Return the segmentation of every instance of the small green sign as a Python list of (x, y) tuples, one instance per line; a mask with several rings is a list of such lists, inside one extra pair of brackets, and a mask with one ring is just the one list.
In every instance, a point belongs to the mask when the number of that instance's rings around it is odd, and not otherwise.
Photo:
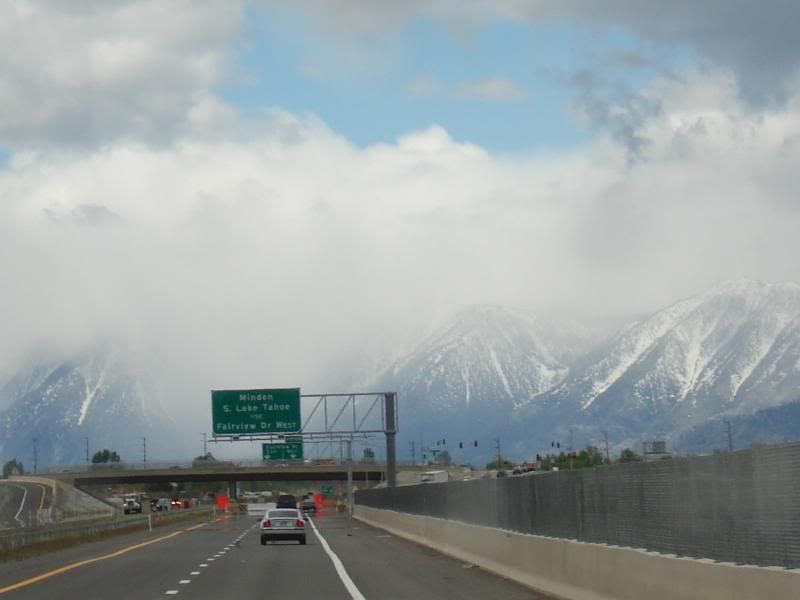
[(221, 390), (212, 390), (212, 430), (214, 435), (230, 435), (235, 436), (268, 433), (278, 433), (297, 432), (301, 429), (300, 406), (300, 388), (285, 389)]
[(269, 443), (262, 444), (262, 456), (264, 460), (296, 460), (303, 459), (303, 444), (302, 439), (297, 439), (280, 443)]
[(324, 496), (331, 496), (333, 493), (333, 487), (329, 485), (325, 485), (321, 486), (321, 491)]

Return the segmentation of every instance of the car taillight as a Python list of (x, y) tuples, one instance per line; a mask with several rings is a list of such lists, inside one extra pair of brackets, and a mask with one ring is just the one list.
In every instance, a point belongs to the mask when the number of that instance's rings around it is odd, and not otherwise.
[(296, 522), (296, 526), (299, 527), (304, 527), (304, 521), (302, 520), (297, 520)]
[(263, 528), (267, 528), (271, 527), (271, 521), (269, 520), (262, 522), (262, 526)]

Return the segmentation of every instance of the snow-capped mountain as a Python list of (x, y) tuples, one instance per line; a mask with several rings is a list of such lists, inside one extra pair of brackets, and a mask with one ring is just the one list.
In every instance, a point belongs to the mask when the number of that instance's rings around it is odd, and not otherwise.
[[(379, 388), (395, 389), (400, 393), (403, 437), (414, 441), (422, 430), (426, 437), (503, 437), (510, 446), (525, 454), (547, 447), (550, 440), (565, 440), (572, 428), (576, 447), (598, 442), (607, 430), (613, 445), (637, 445), (642, 440), (665, 437), (685, 447), (695, 443), (689, 433), (734, 417), (741, 428), (765, 439), (786, 439), (786, 429), (768, 430), (775, 421), (773, 408), (800, 401), (800, 286), (791, 283), (771, 284), (742, 280), (721, 285), (629, 324), (604, 338), (602, 328), (589, 328), (571, 321), (545, 319), (524, 311), (502, 307), (474, 307), (462, 312), (381, 376)], [(759, 441), (742, 436), (740, 442)]]
[(800, 399), (800, 286), (793, 284), (770, 284), (748, 281), (736, 281), (712, 289), (705, 293), (679, 302), (630, 327), (617, 337), (601, 359), (566, 379), (548, 398), (563, 410), (573, 409), (584, 416), (586, 423), (603, 422), (605, 426), (635, 435), (641, 433), (671, 435), (722, 415), (745, 415)]
[(397, 390), (402, 401), (401, 414), (403, 431), (412, 439), (415, 432), (424, 430), (433, 435), (453, 435), (475, 436), (490, 424), (498, 428), (521, 407), (536, 402), (536, 398), (561, 383), (569, 373), (569, 365), (595, 345), (602, 336), (598, 327), (564, 319), (543, 319), (528, 311), (493, 305), (469, 307), (456, 314), (450, 321), (421, 343), (415, 350), (388, 369), (372, 387)]
[(153, 383), (143, 372), (131, 369), (122, 353), (104, 348), (66, 361), (50, 362), (38, 359), (7, 381), (2, 389), (7, 409), (0, 413), (0, 456), (17, 457), (30, 469), (33, 459), (33, 440), (36, 439), (38, 464), (44, 466), (85, 461), (86, 438), (89, 439), (90, 453), (103, 448), (114, 449), (124, 460), (137, 461), (142, 459), (143, 438), (147, 436), (152, 451), (166, 440), (174, 441), (173, 423), (148, 401), (155, 396)]

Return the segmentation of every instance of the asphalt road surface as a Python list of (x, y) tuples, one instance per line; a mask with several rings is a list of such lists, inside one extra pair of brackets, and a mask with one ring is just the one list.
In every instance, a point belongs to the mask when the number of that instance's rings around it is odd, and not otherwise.
[(92, 543), (28, 560), (0, 563), (0, 600), (25, 599), (83, 600), (90, 598), (154, 599), (175, 596), (205, 600), (237, 600), (262, 598), (339, 600), (410, 599), (547, 599), (545, 596), (461, 562), (331, 512), (323, 512), (308, 525), (308, 543), (304, 547), (294, 542), (273, 542), (264, 547), (260, 544), (257, 519), (245, 516), (227, 517), (196, 525), (178, 525)]
[(29, 526), (35, 522), (36, 515), (39, 510), (49, 508), (52, 501), (52, 488), (46, 485), (35, 483), (11, 481), (0, 481), (0, 529), (15, 528)]

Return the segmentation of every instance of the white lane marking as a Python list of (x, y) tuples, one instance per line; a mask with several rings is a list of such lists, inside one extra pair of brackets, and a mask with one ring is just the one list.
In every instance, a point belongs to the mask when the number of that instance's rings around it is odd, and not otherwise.
[(23, 497), (19, 509), (16, 514), (14, 518), (20, 523), (21, 527), (25, 527), (24, 521), (19, 518), (19, 516), (23, 509), (27, 495), (27, 487), (21, 486), (14, 484), (10, 484), (12, 486), (23, 490)]
[(188, 579), (184, 579), (179, 581), (179, 584), (183, 585), (187, 584), (191, 582), (192, 581)]
[(208, 557), (207, 562), (211, 562), (215, 560), (215, 558), (213, 557), (210, 558), (209, 559)]
[(313, 520), (308, 520), (312, 528), (320, 543), (332, 562), (339, 577), (353, 600), (366, 600), (354, 583), (346, 571), (343, 564), (337, 555), (333, 552), (325, 538), (321, 534), (317, 528)]
[(204, 568), (208, 567), (208, 564), (204, 563), (203, 563), (199, 565), (200, 568)]
[(198, 571), (193, 571), (189, 573), (191, 574), (189, 575), (195, 576), (200, 575), (200, 572)]
[(178, 590), (169, 590), (164, 593), (167, 595), (174, 595), (178, 594)]

